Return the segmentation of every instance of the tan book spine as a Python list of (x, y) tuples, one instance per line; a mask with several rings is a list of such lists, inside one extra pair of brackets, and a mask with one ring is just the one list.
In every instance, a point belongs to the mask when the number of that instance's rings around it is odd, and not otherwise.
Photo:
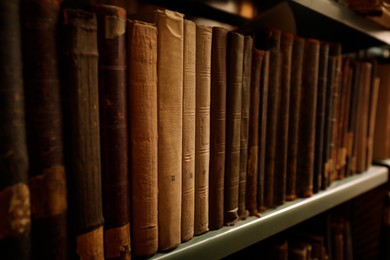
[(157, 196), (158, 192), (158, 153), (157, 146), (158, 142), (157, 107), (157, 30), (154, 25), (141, 22), (128, 20), (127, 25), (127, 33), (128, 45), (127, 49), (128, 57), (128, 92), (129, 122), (130, 168), (132, 227), (132, 251), (134, 256), (141, 257), (151, 256), (157, 252), (158, 246), (158, 200)]
[(379, 89), (380, 82), (380, 78), (379, 77), (375, 77), (371, 91), (370, 109), (369, 114), (368, 132), (367, 149), (368, 149), (367, 154), (367, 168), (369, 168), (372, 163), (373, 159), (374, 141), (375, 126), (376, 122), (377, 104)]

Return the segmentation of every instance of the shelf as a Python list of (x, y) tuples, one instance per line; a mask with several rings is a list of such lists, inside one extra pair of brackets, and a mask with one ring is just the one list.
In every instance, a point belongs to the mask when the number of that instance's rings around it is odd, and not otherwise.
[(320, 192), (309, 198), (296, 200), (285, 204), (275, 209), (264, 212), (261, 218), (251, 217), (245, 220), (237, 222), (236, 226), (228, 227), (224, 227), (218, 230), (208, 232), (200, 236), (196, 236), (191, 240), (178, 246), (175, 250), (167, 253), (158, 253), (151, 259), (202, 259), (200, 258), (211, 259), (222, 258), (262, 240), (299, 223), (329, 209), (349, 200), (378, 186), (387, 182), (388, 178), (388, 172), (387, 168), (379, 166), (372, 166), (367, 172), (352, 176), (339, 181), (334, 182), (327, 190)]

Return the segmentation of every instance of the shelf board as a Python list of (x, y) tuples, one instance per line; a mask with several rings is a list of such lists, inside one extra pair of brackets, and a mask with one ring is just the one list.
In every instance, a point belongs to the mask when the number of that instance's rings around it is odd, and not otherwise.
[(300, 198), (271, 210), (264, 212), (261, 218), (253, 217), (237, 222), (235, 226), (229, 227), (223, 227), (219, 230), (211, 231), (199, 236), (195, 236), (192, 240), (181, 244), (177, 248), (170, 252), (157, 254), (151, 259), (201, 259), (202, 257), (206, 259), (222, 258), (273, 235), (278, 233), (301, 222), (351, 199), (376, 187), (387, 182), (388, 178), (388, 169), (380, 166), (373, 166), (366, 172), (359, 174), (334, 182), (328, 189), (315, 194), (309, 198)]

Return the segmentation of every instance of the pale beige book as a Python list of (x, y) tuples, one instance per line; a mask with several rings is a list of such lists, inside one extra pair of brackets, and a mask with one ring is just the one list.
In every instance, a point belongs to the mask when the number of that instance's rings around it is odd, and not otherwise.
[(195, 215), (194, 234), (199, 235), (208, 231), (208, 199), (209, 195), (208, 190), (210, 154), (210, 114), (211, 78), (211, 55), (212, 33), (212, 28), (208, 26), (197, 25), (196, 34), (196, 124), (195, 159)]

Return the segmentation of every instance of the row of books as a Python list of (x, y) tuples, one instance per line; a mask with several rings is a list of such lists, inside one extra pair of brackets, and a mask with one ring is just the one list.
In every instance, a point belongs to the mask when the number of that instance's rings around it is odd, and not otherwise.
[(23, 1), (8, 1), (0, 4), (2, 13), (0, 36), (1, 71), (0, 80), (0, 170), (6, 174), (0, 175), (0, 208), (4, 221), (0, 221), (0, 250), (8, 253), (7, 257), (21, 259), (32, 257), (39, 259), (78, 257), (89, 259), (148, 257), (159, 251), (171, 250), (194, 236), (235, 223), (249, 215), (261, 216), (261, 212), (299, 197), (307, 197), (329, 186), (334, 180), (366, 170), (372, 162), (372, 140), (379, 80), (376, 74), (376, 62), (342, 58), (340, 44), (302, 38), (279, 30), (267, 29), (260, 31), (229, 31), (223, 28), (198, 25), (176, 12), (168, 10), (158, 10), (130, 15), (118, 6), (96, 5), (87, 10), (63, 8), (56, 1)]

